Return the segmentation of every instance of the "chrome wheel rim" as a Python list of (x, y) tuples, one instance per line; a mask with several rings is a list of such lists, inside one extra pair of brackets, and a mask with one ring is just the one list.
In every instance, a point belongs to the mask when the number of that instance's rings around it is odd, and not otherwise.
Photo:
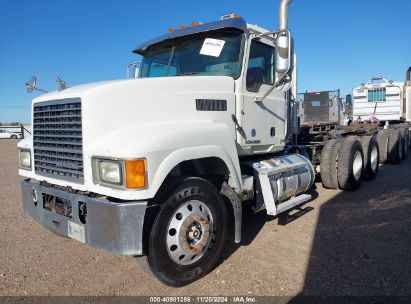
[(371, 169), (374, 172), (376, 172), (378, 164), (378, 150), (376, 146), (374, 146), (372, 150), (370, 159)]
[(196, 200), (190, 200), (179, 207), (175, 212), (168, 226), (166, 242), (167, 244), (167, 250), (170, 257), (175, 263), (182, 265), (189, 265), (194, 263), (200, 259), (208, 249), (210, 247), (213, 231), (213, 218), (210, 209), (203, 202)]
[(361, 176), (361, 172), (363, 167), (363, 160), (360, 151), (357, 150), (354, 155), (353, 168), (353, 173), (356, 180), (359, 180)]

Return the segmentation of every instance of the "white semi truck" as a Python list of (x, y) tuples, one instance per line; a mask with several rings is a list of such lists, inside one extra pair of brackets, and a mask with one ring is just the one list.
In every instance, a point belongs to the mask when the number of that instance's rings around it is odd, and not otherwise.
[[(19, 174), (26, 178), (22, 182), (23, 204), (25, 212), (46, 228), (60, 235), (124, 256), (136, 256), (139, 263), (148, 266), (158, 279), (171, 286), (183, 286), (207, 274), (218, 261), (227, 236), (240, 243), (243, 208), (247, 207), (256, 212), (263, 210), (273, 216), (284, 213), (310, 200), (312, 195), (306, 193), (313, 185), (316, 171), (320, 166), (323, 179), (336, 188), (351, 190), (358, 188), (364, 176), (378, 171), (378, 148), (374, 136), (364, 136), (361, 142), (354, 136), (347, 136), (318, 143), (298, 144), (299, 131), (296, 100), (297, 59), (293, 49), (293, 41), (287, 25), (289, 0), (281, 0), (279, 30), (274, 32), (247, 23), (235, 14), (224, 15), (220, 21), (175, 30), (140, 45), (133, 51), (142, 56), (137, 78), (82, 85), (47, 93), (33, 100), (33, 136), (19, 143)], [(29, 83), (29, 90), (34, 90), (33, 83)]]
[(354, 89), (352, 94), (353, 98), (353, 118), (359, 122), (370, 122), (375, 121), (392, 124), (395, 124), (403, 122), (411, 122), (411, 94), (410, 79), (411, 66), (407, 71), (405, 82), (397, 82), (389, 81), (382, 76), (374, 77), (366, 83)]
[(407, 148), (411, 146), (410, 126), (411, 120), (411, 90), (410, 81), (411, 67), (409, 67), (406, 73), (406, 78), (405, 82), (397, 82), (389, 81), (382, 76), (376, 77), (354, 89), (352, 93), (353, 101), (353, 117), (355, 125), (359, 126), (363, 125), (374, 126), (377, 130), (388, 129), (390, 133), (379, 132), (378, 138), (383, 162), (391, 158), (395, 162), (390, 152), (390, 136), (397, 132), (391, 130), (400, 130), (398, 135), (401, 148), (398, 150), (403, 152), (404, 157), (407, 153)]

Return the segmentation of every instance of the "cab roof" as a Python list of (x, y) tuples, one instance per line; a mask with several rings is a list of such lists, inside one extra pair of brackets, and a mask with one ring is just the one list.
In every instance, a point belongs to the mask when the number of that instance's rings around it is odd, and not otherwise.
[(143, 43), (133, 50), (133, 52), (138, 54), (143, 55), (146, 50), (151, 46), (160, 42), (170, 40), (179, 37), (215, 30), (226, 28), (231, 28), (238, 29), (244, 32), (248, 33), (248, 28), (246, 23), (244, 19), (240, 17), (241, 18), (232, 18), (213, 22), (180, 29), (174, 31), (160, 36)]

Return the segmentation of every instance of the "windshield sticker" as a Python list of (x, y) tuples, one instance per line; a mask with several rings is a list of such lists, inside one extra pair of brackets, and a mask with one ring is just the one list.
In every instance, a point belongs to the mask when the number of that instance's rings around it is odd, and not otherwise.
[(206, 38), (200, 51), (200, 54), (203, 55), (211, 56), (215, 57), (219, 57), (224, 46), (225, 42), (224, 40), (213, 39), (211, 38)]

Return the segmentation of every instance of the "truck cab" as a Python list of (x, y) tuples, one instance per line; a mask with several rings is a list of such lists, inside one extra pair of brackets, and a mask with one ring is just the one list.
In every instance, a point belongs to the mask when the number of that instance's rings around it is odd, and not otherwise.
[(308, 200), (312, 197), (303, 193), (313, 185), (314, 172), (309, 160), (299, 155), (284, 155), (286, 145), (296, 127), (296, 59), (291, 36), (286, 23), (289, 0), (282, 0), (280, 8), (280, 29), (274, 32), (249, 24), (235, 14), (224, 15), (219, 21), (178, 29), (139, 45), (133, 52), (143, 57), (136, 78), (81, 85), (45, 94), (33, 99), (33, 135), (19, 143), (19, 174), (26, 178), (22, 183), (24, 211), (46, 228), (56, 233), (119, 255), (145, 256), (136, 260), (148, 264), (154, 274), (165, 284), (176, 286), (188, 284), (209, 272), (220, 256), (226, 236), (231, 234), (236, 243), (241, 241), (242, 202), (251, 200), (255, 211), (266, 209), (268, 214), (276, 215)]
[[(195, 26), (174, 31), (166, 35), (142, 44), (133, 51), (143, 57), (139, 70), (139, 79), (162, 77), (167, 77), (170, 82), (177, 81), (182, 84), (182, 89), (191, 87), (191, 82), (198, 82), (200, 88), (206, 87), (215, 92), (214, 86), (218, 83), (224, 85), (220, 90), (227, 92), (228, 96), (202, 96), (198, 93), (195, 97), (195, 106), (190, 99), (188, 107), (196, 110), (188, 116), (197, 115), (199, 120), (220, 117), (227, 127), (231, 137), (236, 143), (236, 149), (239, 155), (280, 151), (284, 149), (287, 130), (286, 122), (287, 117), (286, 92), (274, 91), (260, 103), (255, 103), (254, 99), (263, 96), (272, 86), (278, 76), (275, 70), (274, 59), (275, 55), (274, 38), (260, 35), (269, 31), (256, 26), (248, 24), (238, 16), (231, 14), (222, 17), (221, 21)], [(181, 119), (189, 118), (183, 112)]]

